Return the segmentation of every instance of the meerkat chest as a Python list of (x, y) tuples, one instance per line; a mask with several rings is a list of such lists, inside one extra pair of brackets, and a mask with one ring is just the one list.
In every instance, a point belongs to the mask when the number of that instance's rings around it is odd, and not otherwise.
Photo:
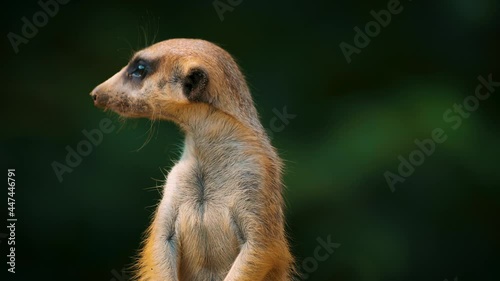
[(175, 167), (169, 175), (167, 181), (171, 179), (177, 193), (183, 203), (193, 204), (201, 206), (230, 206), (237, 199), (236, 195), (240, 189), (245, 188), (244, 184), (254, 166), (249, 163), (242, 163), (245, 161), (234, 161), (234, 159), (222, 159), (218, 161), (204, 161), (196, 159), (189, 159), (185, 160), (181, 160)]
[(232, 213), (232, 206), (235, 200), (234, 189), (231, 193), (231, 188), (236, 189), (228, 176), (234, 172), (229, 169), (224, 173), (206, 171), (202, 164), (197, 161), (181, 160), (168, 175), (166, 191), (164, 198), (166, 204), (174, 204), (176, 211), (171, 213), (175, 218), (174, 231), (180, 244), (182, 274), (186, 280), (196, 280), (195, 275), (199, 274), (200, 270), (206, 270), (210, 272), (227, 272), (237, 255), (242, 241), (240, 231), (236, 226)]

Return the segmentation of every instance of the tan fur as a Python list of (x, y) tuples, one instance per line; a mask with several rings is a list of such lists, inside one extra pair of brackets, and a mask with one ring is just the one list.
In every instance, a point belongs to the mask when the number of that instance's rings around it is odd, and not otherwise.
[[(140, 84), (129, 80), (126, 67), (91, 92), (97, 106), (112, 110), (126, 117), (141, 117), (174, 121), (185, 131), (185, 144), (182, 156), (168, 175), (162, 198), (146, 235), (146, 239), (139, 258), (137, 280), (144, 281), (177, 280), (186, 281), (202, 281), (223, 280), (228, 281), (291, 280), (293, 262), (284, 230), (284, 205), (282, 195), (282, 163), (260, 123), (246, 82), (237, 65), (228, 53), (214, 44), (202, 40), (184, 39), (174, 39), (158, 43), (137, 53), (132, 60), (139, 57), (155, 61), (154, 71), (147, 74)], [(201, 69), (207, 74), (208, 82), (199, 85), (202, 101), (194, 101), (187, 98), (182, 83), (193, 69)]]

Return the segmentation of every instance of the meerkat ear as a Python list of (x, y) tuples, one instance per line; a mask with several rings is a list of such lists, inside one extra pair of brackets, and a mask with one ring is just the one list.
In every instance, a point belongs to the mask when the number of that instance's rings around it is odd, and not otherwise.
[(208, 102), (208, 97), (206, 91), (207, 91), (208, 77), (205, 71), (199, 68), (194, 68), (189, 70), (188, 74), (183, 79), (182, 83), (184, 95), (188, 98), (189, 101), (196, 102)]

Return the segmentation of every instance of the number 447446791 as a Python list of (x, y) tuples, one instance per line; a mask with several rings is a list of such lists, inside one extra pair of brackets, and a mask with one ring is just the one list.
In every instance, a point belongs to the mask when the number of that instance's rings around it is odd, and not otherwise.
[(15, 193), (15, 169), (8, 169), (8, 205), (9, 217), (14, 218), (15, 216), (15, 201), (14, 197)]

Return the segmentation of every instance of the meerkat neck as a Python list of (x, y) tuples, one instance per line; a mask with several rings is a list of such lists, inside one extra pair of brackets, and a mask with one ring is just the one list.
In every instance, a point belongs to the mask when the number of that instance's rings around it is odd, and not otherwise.
[(185, 129), (185, 141), (184, 154), (198, 156), (204, 158), (209, 158), (224, 157), (225, 153), (248, 151), (248, 150), (266, 152), (271, 152), (272, 148), (270, 142), (261, 125), (257, 122), (259, 126), (256, 127), (240, 121), (227, 114), (220, 111), (213, 111), (202, 118), (198, 119)]
[(266, 143), (267, 138), (262, 138), (263, 132), (231, 120), (219, 120), (215, 121), (210, 121), (199, 124), (197, 130), (185, 132), (185, 143), (191, 147), (201, 150), (211, 150), (215, 148), (219, 148), (225, 146), (246, 146), (244, 147), (267, 144)]
[(256, 137), (264, 141), (268, 141), (268, 138), (257, 116), (250, 116), (242, 115), (236, 116), (203, 104), (199, 104), (189, 110), (197, 114), (184, 114), (182, 120), (178, 118), (177, 122), (183, 130), (187, 139), (197, 140), (206, 142), (219, 141), (223, 139), (234, 141), (239, 138), (243, 141), (248, 138), (253, 140)]

